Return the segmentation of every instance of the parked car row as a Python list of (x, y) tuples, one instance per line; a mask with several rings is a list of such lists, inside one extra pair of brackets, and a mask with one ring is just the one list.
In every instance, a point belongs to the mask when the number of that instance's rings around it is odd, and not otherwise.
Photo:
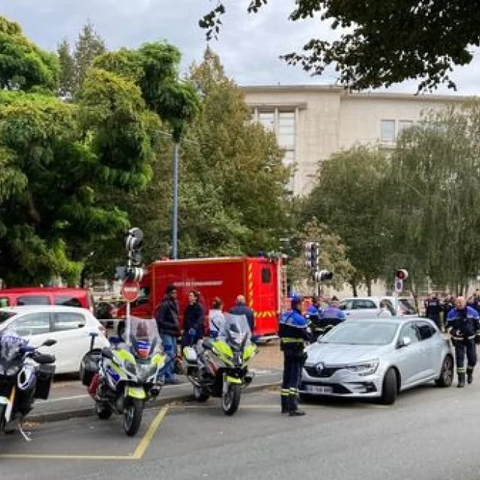
[[(382, 302), (386, 304), (392, 316), (413, 316), (417, 313), (415, 308), (410, 299), (403, 297), (399, 297), (396, 302), (395, 297), (385, 296), (373, 296), (371, 297), (357, 297), (345, 298), (340, 302), (339, 307), (349, 319), (370, 318), (374, 318), (380, 310)], [(395, 303), (397, 303), (397, 307), (395, 309)]]

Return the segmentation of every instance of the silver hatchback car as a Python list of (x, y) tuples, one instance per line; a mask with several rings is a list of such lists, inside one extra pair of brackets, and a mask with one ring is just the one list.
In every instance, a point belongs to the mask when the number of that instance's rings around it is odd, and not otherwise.
[(434, 380), (439, 387), (450, 387), (453, 379), (454, 367), (453, 353), (449, 341), (445, 339), (433, 322), (423, 318), (408, 318), (394, 317), (387, 319), (367, 319), (349, 320), (337, 326), (315, 343), (307, 347), (307, 357), (303, 371), (300, 392), (302, 397), (313, 395), (323, 395), (343, 397), (379, 398), (383, 404), (393, 404), (399, 392)]

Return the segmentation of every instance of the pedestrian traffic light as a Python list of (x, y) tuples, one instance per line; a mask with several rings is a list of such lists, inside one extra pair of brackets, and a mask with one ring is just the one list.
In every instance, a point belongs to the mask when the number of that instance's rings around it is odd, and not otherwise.
[(396, 269), (395, 278), (398, 280), (406, 280), (408, 277), (408, 271), (404, 269), (398, 269), (397, 271)]
[(126, 279), (136, 282), (140, 282), (143, 278), (144, 272), (143, 268), (135, 267), (131, 267), (126, 269)]
[(317, 282), (331, 281), (333, 277), (333, 273), (327, 270), (320, 270), (314, 274), (314, 280)]

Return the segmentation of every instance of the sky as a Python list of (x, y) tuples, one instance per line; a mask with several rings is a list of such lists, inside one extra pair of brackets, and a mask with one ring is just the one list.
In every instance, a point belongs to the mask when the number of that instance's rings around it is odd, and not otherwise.
[[(53, 50), (64, 37), (73, 42), (86, 21), (90, 20), (111, 49), (122, 47), (136, 47), (145, 42), (160, 40), (166, 40), (179, 48), (183, 55), (182, 70), (186, 71), (191, 62), (200, 62), (206, 45), (205, 33), (198, 25), (198, 20), (217, 4), (215, 0), (0, 0), (0, 14), (19, 22), (27, 35), (43, 48)], [(228, 75), (241, 85), (334, 84), (336, 79), (333, 69), (327, 71), (324, 75), (312, 77), (298, 66), (289, 66), (279, 59), (280, 55), (299, 50), (310, 38), (334, 39), (337, 34), (318, 18), (295, 22), (288, 21), (288, 16), (294, 5), (294, 0), (271, 0), (258, 14), (249, 14), (245, 11), (249, 0), (235, 0), (223, 20), (224, 25), (218, 41), (211, 41), (210, 46), (220, 57)], [(469, 66), (455, 69), (452, 76), (457, 85), (457, 94), (464, 95), (480, 94), (480, 52)], [(394, 87), (389, 90), (416, 93), (416, 83), (411, 81)], [(452, 90), (442, 87), (436, 92), (453, 94)]]

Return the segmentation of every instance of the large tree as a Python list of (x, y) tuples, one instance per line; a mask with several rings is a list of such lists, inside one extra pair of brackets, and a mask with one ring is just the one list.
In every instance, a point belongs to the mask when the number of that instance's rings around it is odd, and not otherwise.
[[(53, 56), (43, 54), (25, 38), (17, 25), (0, 18), (6, 43), (20, 43), (30, 46), (25, 50), (10, 50), (13, 63), (27, 64), (35, 52), (45, 59), (42, 75), (29, 74), (28, 81), (19, 79), (16, 71), (0, 67), (0, 76), (11, 91), (0, 92), (0, 248), (0, 276), (10, 285), (39, 283), (59, 274), (70, 282), (76, 282), (88, 261), (106, 265), (111, 255), (102, 256), (104, 246), (113, 238), (121, 238), (121, 231), (129, 225), (128, 210), (125, 206), (125, 197), (136, 201), (152, 177), (152, 165), (155, 157), (158, 132), (161, 127), (161, 98), (157, 98), (157, 109), (153, 110), (136, 79), (100, 68), (89, 68), (75, 100), (68, 104), (56, 97), (56, 62), (49, 62)], [(166, 72), (177, 60), (175, 55), (167, 51), (159, 62), (164, 62)], [(181, 89), (183, 82), (168, 72), (171, 90)], [(165, 111), (173, 110), (169, 119), (175, 120), (175, 112), (165, 97)], [(4, 65), (9, 65), (9, 59), (4, 57)], [(160, 64), (156, 71), (162, 73)]]
[(314, 218), (326, 225), (331, 232), (339, 235), (348, 249), (348, 257), (355, 269), (350, 279), (355, 295), (358, 284), (365, 283), (370, 291), (371, 285), (383, 272), (386, 249), (391, 237), (388, 224), (384, 222), (386, 193), (384, 185), (389, 166), (387, 158), (381, 152), (365, 147), (355, 147), (349, 150), (337, 153), (320, 164), (317, 183), (305, 203), (303, 214), (304, 219)]
[[(450, 77), (451, 68), (471, 63), (473, 57), (472, 48), (480, 45), (480, 10), (476, 1), (456, 1), (434, 0), (428, 1), (396, 0), (374, 1), (368, 0), (292, 0), (292, 10), (289, 20), (298, 21), (311, 17), (316, 17), (339, 32), (339, 38), (332, 41), (317, 37), (304, 45), (301, 52), (285, 55), (286, 61), (295, 64), (299, 63), (309, 72), (320, 75), (328, 65), (333, 65), (339, 73), (339, 80), (343, 85), (355, 89), (375, 88), (394, 84), (409, 79), (418, 79), (420, 89), (436, 88), (442, 82), (455, 89)], [(208, 38), (218, 35), (222, 17), (233, 0), (222, 0), (200, 22), (200, 26), (206, 29)], [(256, 14), (269, 0), (247, 0), (246, 4), (249, 12)]]
[(88, 21), (79, 33), (75, 46), (72, 50), (68, 39), (64, 39), (57, 47), (57, 52), (60, 64), (59, 94), (64, 98), (71, 99), (75, 97), (80, 91), (87, 76), (88, 71), (96, 58), (106, 52), (106, 47), (103, 38), (96, 32), (92, 23)]
[(480, 226), (480, 199), (478, 193), (480, 186), (480, 104), (475, 102), (466, 105), (460, 110), (453, 109), (427, 115), (418, 125), (404, 132), (392, 158), (391, 171), (387, 186), (390, 193), (386, 203), (397, 227), (393, 230), (396, 253), (405, 255), (420, 273), (426, 273), (437, 286), (449, 286), (460, 293), (464, 292), (470, 280), (480, 272), (480, 240), (478, 233)]
[(24, 35), (21, 28), (18, 24), (0, 16), (0, 89), (7, 90), (40, 91), (50, 92), (56, 90), (57, 84), (59, 67), (57, 59), (55, 55), (40, 49)]

